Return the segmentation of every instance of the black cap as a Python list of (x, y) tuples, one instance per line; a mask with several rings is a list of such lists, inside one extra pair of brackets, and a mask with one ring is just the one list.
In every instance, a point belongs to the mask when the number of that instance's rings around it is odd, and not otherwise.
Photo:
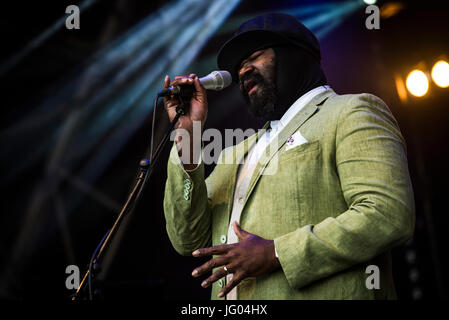
[(240, 63), (254, 52), (263, 49), (274, 46), (286, 44), (292, 44), (301, 48), (307, 52), (319, 62), (321, 59), (320, 46), (318, 40), (312, 32), (294, 17), (288, 14), (276, 13), (268, 13), (256, 17), (242, 24), (234, 34), (232, 38), (225, 43), (221, 48), (218, 54), (217, 63), (220, 69), (229, 71), (232, 75), (234, 83), (238, 81), (238, 72)]

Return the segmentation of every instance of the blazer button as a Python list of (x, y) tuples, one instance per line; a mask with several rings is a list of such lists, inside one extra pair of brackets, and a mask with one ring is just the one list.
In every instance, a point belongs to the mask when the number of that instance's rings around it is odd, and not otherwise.
[(226, 235), (223, 234), (223, 236), (222, 234), (220, 240), (222, 244), (225, 244), (227, 239), (226, 240)]

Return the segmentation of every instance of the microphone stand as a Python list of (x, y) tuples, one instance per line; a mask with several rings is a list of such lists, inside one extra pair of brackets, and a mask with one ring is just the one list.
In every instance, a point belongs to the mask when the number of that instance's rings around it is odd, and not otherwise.
[[(105, 251), (109, 245), (113, 236), (118, 230), (125, 215), (131, 213), (136, 206), (152, 172), (159, 157), (170, 136), (171, 132), (179, 119), (185, 112), (186, 103), (184, 101), (186, 98), (186, 94), (181, 91), (177, 94), (180, 101), (179, 105), (176, 109), (176, 116), (171, 122), (156, 150), (153, 157), (149, 160), (146, 158), (142, 159), (139, 164), (139, 171), (134, 185), (126, 201), (112, 227), (104, 236), (95, 250), (92, 256), (87, 269), (79, 286), (73, 295), (71, 301), (79, 300), (81, 291), (87, 283), (89, 291), (89, 300), (93, 300), (92, 290), (93, 286), (92, 280), (95, 275), (100, 272), (99, 262)], [(154, 102), (153, 112), (156, 112), (157, 102), (161, 95), (158, 94)], [(151, 144), (150, 155), (152, 150), (152, 146)]]

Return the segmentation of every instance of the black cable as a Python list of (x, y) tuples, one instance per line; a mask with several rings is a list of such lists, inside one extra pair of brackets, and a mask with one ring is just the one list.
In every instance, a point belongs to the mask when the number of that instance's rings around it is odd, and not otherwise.
[(154, 131), (155, 126), (155, 122), (157, 107), (158, 101), (160, 97), (159, 93), (154, 101), (153, 108), (152, 127), (151, 131), (150, 144), (150, 148), (149, 157), (150, 161), (152, 160), (153, 152)]
[(171, 122), (158, 146), (157, 146), (153, 157), (153, 145), (154, 133), (155, 117), (157, 101), (162, 96), (158, 95), (155, 100), (154, 105), (153, 121), (152, 130), (150, 141), (150, 152), (149, 167), (146, 173), (142, 184), (133, 203), (133, 207), (138, 202), (143, 191), (145, 187), (149, 177), (150, 177), (154, 168), (154, 165), (159, 157), (161, 153), (166, 142), (170, 137), (171, 132), (176, 124), (180, 116), (184, 115), (184, 107), (185, 105), (181, 98), (181, 104), (177, 108), (177, 113), (175, 117)]

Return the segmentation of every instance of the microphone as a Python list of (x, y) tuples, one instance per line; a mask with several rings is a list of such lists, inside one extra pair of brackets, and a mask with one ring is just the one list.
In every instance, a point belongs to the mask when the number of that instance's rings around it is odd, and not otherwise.
[[(200, 83), (202, 84), (205, 89), (218, 91), (223, 89), (229, 86), (232, 82), (232, 76), (228, 71), (222, 70), (220, 71), (214, 71), (207, 75), (199, 79)], [(177, 86), (172, 86), (166, 89), (161, 90), (158, 95), (160, 96), (181, 95), (185, 98), (191, 97), (194, 91), (193, 85), (179, 85)]]

